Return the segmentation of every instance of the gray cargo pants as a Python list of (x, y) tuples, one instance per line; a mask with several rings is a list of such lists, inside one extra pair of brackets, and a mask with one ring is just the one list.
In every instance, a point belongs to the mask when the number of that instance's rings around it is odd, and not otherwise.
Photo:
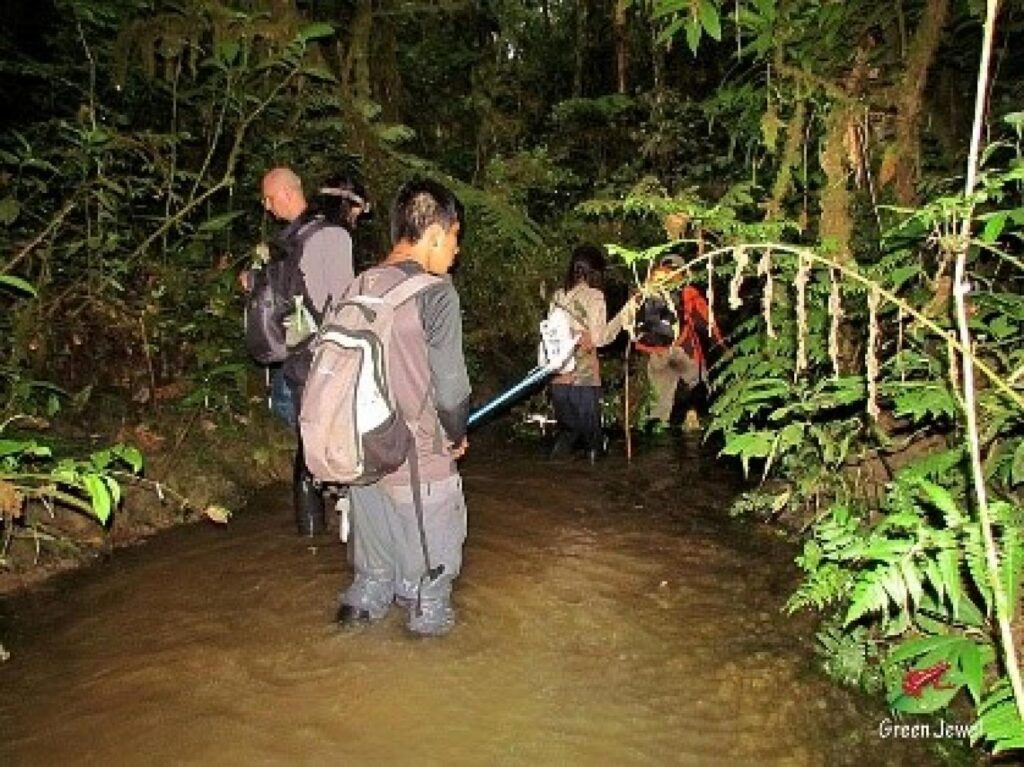
[(383, 617), (395, 601), (409, 609), (409, 630), (423, 634), (444, 634), (454, 625), (454, 612), (450, 604), (451, 586), (461, 569), (463, 545), (467, 528), (467, 515), (460, 476), (456, 474), (446, 479), (422, 484), (423, 521), (432, 566), (444, 565), (444, 571), (437, 579), (425, 579), (426, 568), (411, 487), (376, 484), (364, 487), (351, 487), (351, 545), (355, 579), (342, 596), (341, 603), (369, 611), (372, 621)]

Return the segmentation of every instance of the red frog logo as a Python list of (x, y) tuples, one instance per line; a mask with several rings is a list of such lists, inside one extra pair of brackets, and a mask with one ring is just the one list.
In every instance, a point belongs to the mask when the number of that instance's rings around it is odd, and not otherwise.
[(932, 666), (922, 669), (910, 669), (903, 676), (902, 689), (904, 694), (916, 698), (920, 698), (925, 687), (932, 685), (936, 690), (943, 689), (951, 689), (953, 685), (940, 685), (943, 676), (950, 668), (950, 663), (946, 661), (940, 661)]

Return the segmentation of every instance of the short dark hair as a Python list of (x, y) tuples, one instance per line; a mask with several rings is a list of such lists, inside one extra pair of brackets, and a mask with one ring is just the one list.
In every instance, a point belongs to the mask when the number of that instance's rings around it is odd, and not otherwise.
[[(359, 181), (349, 175), (337, 174), (327, 178), (309, 205), (315, 213), (321, 215), (331, 224), (338, 225), (350, 230), (357, 224), (371, 220), (373, 213), (365, 188)], [(357, 207), (361, 210), (356, 221), (351, 221), (351, 211)]]
[(416, 178), (405, 183), (399, 190), (391, 207), (390, 224), (390, 234), (393, 245), (405, 241), (415, 243), (420, 240), (431, 225), (438, 224), (448, 232), (456, 222), (460, 225), (460, 237), (464, 226), (464, 217), (463, 206), (454, 194), (443, 185), (430, 179)]
[(596, 288), (601, 286), (603, 272), (605, 268), (605, 252), (603, 248), (591, 243), (581, 243), (574, 248), (570, 260), (564, 284), (564, 288), (567, 292), (581, 282), (585, 282), (590, 286)]

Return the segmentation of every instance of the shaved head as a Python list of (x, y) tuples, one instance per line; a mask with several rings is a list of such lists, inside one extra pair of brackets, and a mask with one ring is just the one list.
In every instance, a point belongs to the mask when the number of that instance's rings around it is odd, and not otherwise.
[(262, 183), (262, 187), (264, 207), (276, 217), (288, 221), (293, 220), (305, 210), (306, 203), (302, 188), (302, 183), (298, 175), (288, 167), (275, 167), (264, 175)]
[(276, 189), (288, 189), (294, 191), (302, 192), (302, 184), (300, 179), (296, 173), (289, 168), (285, 167), (276, 167), (265, 174), (263, 181), (264, 190), (268, 187), (272, 187)]

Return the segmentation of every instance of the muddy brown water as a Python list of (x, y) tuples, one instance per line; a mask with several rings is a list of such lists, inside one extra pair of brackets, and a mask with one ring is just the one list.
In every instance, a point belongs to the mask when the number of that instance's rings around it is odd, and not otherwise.
[(768, 529), (730, 521), (725, 512), (736, 489), (736, 478), (689, 442), (641, 450), (631, 467), (615, 456), (593, 469), (583, 461), (550, 463), (525, 450), (473, 455), (463, 467), (471, 522), (464, 569), (455, 594), (460, 624), (443, 640), (408, 639), (397, 607), (383, 623), (349, 634), (330, 626), (336, 594), (348, 578), (344, 546), (335, 540), (303, 541), (289, 523), (287, 487), (273, 487), (224, 528), (206, 524), (170, 531), (73, 577), (0, 606), (0, 637), (13, 657), (0, 666), (0, 764), (365, 765), (923, 765), (943, 763), (925, 740), (880, 738), (884, 707), (832, 685), (816, 671), (806, 619), (785, 617), (779, 609), (795, 582), (791, 547)]

